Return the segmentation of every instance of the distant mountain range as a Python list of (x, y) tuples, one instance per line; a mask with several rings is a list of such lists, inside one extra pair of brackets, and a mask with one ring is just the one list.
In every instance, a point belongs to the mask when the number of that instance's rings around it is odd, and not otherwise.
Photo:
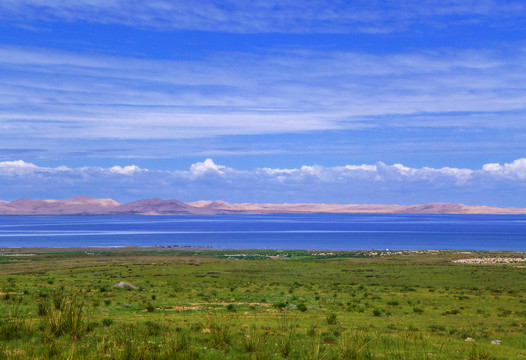
[(419, 205), (360, 205), (350, 204), (346, 205), (332, 204), (260, 204), (254, 203), (232, 204), (221, 201), (201, 201), (186, 203), (177, 200), (145, 199), (123, 204), (111, 199), (96, 199), (88, 197), (77, 197), (66, 200), (46, 200), (20, 199), (10, 202), (0, 201), (0, 215), (172, 215), (195, 214), (259, 214), (282, 213), (414, 213), (437, 214), (526, 214), (526, 208), (505, 208), (489, 206), (472, 206), (450, 203), (434, 203)]

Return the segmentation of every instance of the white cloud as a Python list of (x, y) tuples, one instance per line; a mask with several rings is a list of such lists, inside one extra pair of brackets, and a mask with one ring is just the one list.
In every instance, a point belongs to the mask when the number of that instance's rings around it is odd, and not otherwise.
[(190, 166), (190, 171), (191, 175), (196, 176), (202, 176), (208, 174), (212, 174), (225, 175), (225, 170), (227, 170), (227, 166), (217, 165), (215, 164), (212, 159), (209, 158), (202, 162), (195, 163)]
[(283, 169), (275, 168), (277, 169), (267, 168), (261, 168), (257, 170), (262, 174), (269, 176), (287, 174), (291, 174), (298, 171), (296, 170), (298, 169)]
[(65, 178), (72, 175), (105, 174), (109, 174), (130, 175), (141, 172), (148, 171), (148, 169), (143, 169), (135, 165), (119, 166), (114, 166), (109, 168), (93, 167), (87, 167), (71, 168), (63, 165), (55, 167), (44, 167), (40, 166), (20, 160), (8, 161), (0, 162), (0, 179), (4, 176), (21, 176), (19, 177), (38, 175), (42, 177), (56, 177), (58, 178), (63, 177)]
[(371, 165), (364, 164), (360, 165), (345, 165), (345, 169), (353, 171), (359, 171), (361, 170), (371, 172), (376, 172), (377, 170), (377, 166), (375, 165)]
[(485, 172), (499, 178), (516, 179), (526, 179), (526, 158), (522, 158), (514, 161), (510, 163), (506, 163), (502, 165), (498, 163), (493, 163), (485, 164), (482, 169)]
[(498, 163), (487, 163), (489, 164), (484, 164), (482, 168), (484, 171), (493, 172), (499, 172), (502, 168), (502, 166)]
[(30, 174), (37, 168), (34, 164), (28, 163), (20, 160), (18, 161), (12, 161), (0, 162), (0, 176), (5, 177), (12, 177), (20, 175), (25, 175)]
[(25, 162), (26, 161), (21, 160), (18, 160), (14, 161), (8, 161), (0, 162), (0, 168), (36, 168), (38, 167), (34, 164)]
[(487, 163), (480, 169), (454, 168), (449, 167), (439, 168), (426, 167), (413, 168), (398, 164), (388, 165), (383, 163), (327, 167), (316, 165), (309, 165), (288, 169), (260, 168), (249, 170), (241, 170), (217, 164), (210, 158), (194, 163), (186, 170), (147, 170), (134, 165), (103, 167), (43, 167), (20, 160), (0, 162), (0, 199), (11, 200), (15, 197), (63, 198), (84, 195), (96, 197), (110, 197), (120, 201), (154, 197), (169, 198), (178, 198), (185, 201), (204, 199), (220, 199), (233, 202), (285, 202), (394, 203), (461, 202), (485, 204), (526, 206), (519, 195), (526, 190), (526, 158), (503, 164)]
[(113, 166), (109, 168), (95, 167), (86, 167), (72, 168), (64, 166), (53, 167), (43, 167), (21, 160), (0, 162), (0, 175), (16, 174), (47, 173), (51, 175), (64, 176), (71, 174), (93, 174), (104, 176), (112, 174), (121, 175), (131, 175), (149, 172), (153, 177), (163, 175), (184, 178), (195, 178), (217, 175), (234, 180), (238, 178), (256, 177), (266, 179), (279, 178), (296, 182), (302, 179), (310, 181), (329, 182), (346, 181), (365, 178), (387, 183), (392, 182), (439, 182), (445, 179), (455, 180), (456, 185), (462, 186), (481, 177), (489, 176), (493, 179), (499, 177), (504, 180), (515, 179), (526, 179), (526, 158), (518, 159), (510, 163), (501, 164), (495, 163), (484, 164), (481, 169), (453, 168), (449, 167), (437, 168), (428, 167), (416, 168), (411, 168), (398, 163), (392, 165), (388, 165), (381, 162), (373, 165), (364, 164), (327, 167), (316, 165), (304, 165), (298, 168), (281, 169), (277, 168), (258, 168), (251, 170), (237, 170), (224, 165), (216, 164), (212, 159), (208, 158), (201, 162), (192, 163), (187, 170), (168, 171), (164, 170), (152, 170), (141, 168), (137, 165)]
[(110, 172), (120, 174), (130, 175), (139, 172), (144, 171), (148, 171), (148, 169), (142, 169), (135, 165), (128, 165), (123, 167), (121, 166), (114, 166), (109, 169)]

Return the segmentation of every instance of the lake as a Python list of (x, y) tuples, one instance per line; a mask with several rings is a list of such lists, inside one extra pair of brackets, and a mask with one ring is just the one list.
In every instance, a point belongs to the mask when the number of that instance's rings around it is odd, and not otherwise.
[(415, 249), (526, 250), (526, 215), (439, 215), (417, 214), (291, 214), (245, 215), (190, 215), (168, 216), (0, 216), (0, 247), (106, 247), (129, 246), (197, 246), (217, 248), (287, 249), (359, 250), (366, 249)]

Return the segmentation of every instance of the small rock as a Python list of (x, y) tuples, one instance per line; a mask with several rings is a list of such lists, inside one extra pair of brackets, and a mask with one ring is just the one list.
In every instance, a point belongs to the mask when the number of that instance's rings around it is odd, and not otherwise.
[(136, 289), (138, 288), (134, 285), (126, 282), (121, 281), (113, 286), (115, 288), (125, 288), (132, 289)]
[(472, 338), (470, 337), (468, 337), (464, 340), (467, 342), (473, 342), (476, 341)]
[(501, 343), (501, 341), (499, 340), (493, 340), (492, 339), (491, 344), (496, 345), (500, 345)]

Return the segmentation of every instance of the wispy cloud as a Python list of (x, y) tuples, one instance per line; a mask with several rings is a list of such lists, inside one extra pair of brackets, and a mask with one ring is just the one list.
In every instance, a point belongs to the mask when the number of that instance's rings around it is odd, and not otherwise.
[(211, 53), (207, 58), (177, 61), (110, 56), (98, 54), (81, 55), (70, 52), (47, 49), (5, 46), (0, 49), (1, 78), (0, 83), (0, 126), (6, 138), (61, 139), (179, 139), (234, 135), (290, 133), (326, 130), (341, 130), (380, 126), (385, 127), (408, 126), (459, 127), (476, 125), (482, 128), (505, 127), (522, 127), (522, 120), (526, 112), (526, 93), (521, 85), (526, 81), (526, 52), (516, 51), (505, 53), (501, 50), (443, 50), (377, 55), (339, 51), (326, 52), (285, 50), (259, 53)]
[(526, 190), (526, 159), (519, 159), (505, 164), (489, 163), (477, 169), (445, 167), (441, 168), (424, 167), (412, 168), (399, 164), (388, 165), (383, 163), (327, 167), (316, 165), (307, 165), (297, 168), (284, 169), (274, 168), (259, 168), (248, 170), (241, 170), (215, 163), (211, 158), (193, 164), (186, 170), (176, 170), (172, 171), (144, 169), (134, 165), (117, 165), (109, 168), (95, 167), (43, 167), (20, 160), (0, 163), (0, 197), (10, 201), (16, 196), (62, 198), (83, 195), (98, 197), (112, 197), (122, 201), (155, 196), (192, 201), (200, 199), (220, 199), (235, 202), (281, 202), (392, 203), (409, 204), (442, 201), (517, 206), (526, 206), (515, 194)]
[(406, 1), (402, 2), (393, 0), (379, 2), (363, 1), (327, 1), (317, 0), (284, 2), (275, 0), (229, 1), (204, 0), (190, 3), (182, 0), (131, 1), (127, 0), (72, 0), (68, 1), (48, 0), (5, 0), (0, 3), (0, 17), (10, 21), (38, 20), (51, 21), (61, 20), (70, 22), (79, 21), (108, 24), (119, 24), (148, 28), (235, 32), (239, 33), (268, 32), (307, 33), (340, 32), (354, 32), (381, 33), (406, 30), (415, 24), (442, 27), (445, 20), (451, 25), (457, 22), (480, 22), (498, 25), (503, 22), (519, 19), (526, 9), (523, 2), (514, 0), (492, 0), (478, 1), (452, 0), (436, 2), (432, 0)]

